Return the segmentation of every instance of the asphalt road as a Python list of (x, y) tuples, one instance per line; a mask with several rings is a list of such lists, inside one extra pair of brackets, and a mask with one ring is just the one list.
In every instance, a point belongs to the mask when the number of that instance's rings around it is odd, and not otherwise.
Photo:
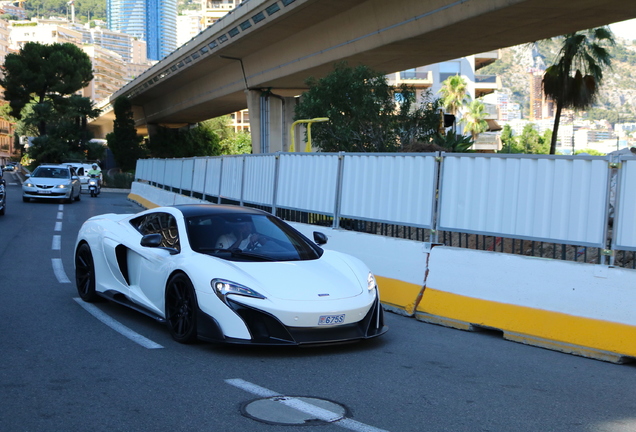
[[(132, 213), (142, 210), (120, 193), (105, 192), (95, 199), (83, 193), (81, 202), (62, 204), (55, 202), (22, 202), (18, 179), (8, 172), (8, 205), (6, 215), (0, 217), (0, 431), (237, 431), (433, 431), (636, 431), (636, 366), (612, 364), (504, 341), (498, 333), (472, 333), (436, 326), (388, 313), (389, 332), (380, 339), (349, 345), (301, 349), (221, 346), (203, 343), (188, 347), (174, 342), (163, 325), (118, 305), (103, 303), (89, 311), (76, 298), (73, 269), (73, 245), (80, 224), (92, 215), (109, 212)], [(262, 398), (272, 396), (263, 407), (256, 409)], [(296, 423), (306, 415), (308, 424)]]

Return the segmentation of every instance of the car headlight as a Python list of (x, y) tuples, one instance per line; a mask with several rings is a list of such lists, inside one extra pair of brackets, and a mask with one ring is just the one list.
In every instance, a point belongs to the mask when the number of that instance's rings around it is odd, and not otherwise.
[(24, 186), (29, 187), (34, 187), (34, 184), (30, 182), (28, 182), (24, 184), (26, 185)]
[(213, 279), (211, 282), (211, 286), (216, 294), (223, 302), (227, 304), (226, 298), (228, 294), (232, 294), (255, 298), (262, 299), (267, 298), (256, 291), (243, 285), (232, 282), (227, 280), (221, 279)]
[(64, 184), (60, 184), (55, 187), (58, 188), (63, 189), (68, 187), (69, 186)]
[(368, 290), (371, 291), (377, 288), (377, 284), (376, 280), (374, 276), (371, 272), (369, 272), (367, 280), (368, 284)]

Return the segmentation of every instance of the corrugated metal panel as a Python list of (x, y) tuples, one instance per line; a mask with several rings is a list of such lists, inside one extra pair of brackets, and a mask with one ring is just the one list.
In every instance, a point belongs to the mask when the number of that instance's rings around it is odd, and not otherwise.
[(193, 168), (194, 172), (193, 181), (191, 189), (196, 192), (203, 193), (205, 189), (206, 173), (206, 168), (209, 158), (205, 157), (206, 158), (195, 158)]
[(440, 199), (439, 229), (443, 230), (480, 233), (493, 235), (603, 247), (607, 204), (608, 176), (608, 158), (600, 158), (580, 156), (569, 158), (544, 156), (544, 157), (516, 155), (446, 155), (443, 160)]
[(182, 169), (180, 181), (180, 189), (190, 191), (192, 190), (193, 177), (194, 163), (194, 158), (182, 159)]
[(149, 180), (149, 164), (147, 159), (140, 159), (136, 161), (135, 174), (136, 179), (147, 180)]
[(165, 163), (165, 170), (164, 175), (165, 181), (165, 185), (175, 188), (180, 188), (181, 175), (182, 167), (182, 159), (168, 159)]
[(221, 196), (232, 200), (239, 201), (241, 200), (241, 191), (243, 172), (244, 156), (231, 156), (229, 157), (224, 157), (223, 162), (221, 184)]
[(395, 223), (431, 228), (433, 223), (434, 201), (434, 193), (436, 185), (436, 166), (435, 155), (403, 155), (369, 154), (367, 155), (345, 155), (344, 160), (341, 205), (341, 216), (361, 219)]
[(273, 205), (273, 195), (275, 180), (276, 155), (245, 156), (245, 169), (243, 193), (243, 200), (254, 204)]
[(634, 199), (633, 185), (636, 185), (636, 157), (621, 156), (621, 160), (622, 164), (618, 174), (616, 201), (614, 222), (613, 226), (614, 230), (614, 248), (622, 250), (636, 250), (636, 199)]
[(152, 177), (152, 181), (163, 185), (167, 184), (166, 173), (167, 160), (163, 159), (157, 159), (153, 160)]
[(209, 196), (218, 196), (220, 192), (220, 184), (221, 178), (222, 164), (223, 158), (213, 158), (207, 159), (207, 162), (205, 176), (205, 182), (204, 193)]
[(338, 155), (330, 154), (281, 154), (279, 162), (279, 177), (277, 191), (277, 206), (331, 215), (334, 214), (338, 167)]

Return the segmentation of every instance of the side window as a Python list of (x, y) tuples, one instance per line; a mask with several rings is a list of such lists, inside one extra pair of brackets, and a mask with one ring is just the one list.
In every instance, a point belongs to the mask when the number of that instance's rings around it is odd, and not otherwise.
[(158, 233), (162, 235), (162, 241), (161, 246), (173, 248), (180, 251), (179, 233), (177, 227), (176, 219), (171, 214), (161, 212), (159, 213), (153, 213), (131, 220), (131, 224), (143, 235)]

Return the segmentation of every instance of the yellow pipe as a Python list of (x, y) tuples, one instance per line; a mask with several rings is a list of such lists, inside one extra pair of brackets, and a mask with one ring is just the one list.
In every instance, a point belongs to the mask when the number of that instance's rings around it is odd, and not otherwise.
[(330, 120), (326, 117), (319, 117), (321, 118), (306, 119), (294, 121), (291, 127), (290, 133), (290, 137), (291, 141), (289, 148), (289, 152), (295, 152), (295, 138), (294, 134), (295, 126), (300, 123), (308, 123), (307, 130), (308, 139), (306, 145), (305, 152), (311, 152), (311, 124), (317, 122), (325, 122)]

